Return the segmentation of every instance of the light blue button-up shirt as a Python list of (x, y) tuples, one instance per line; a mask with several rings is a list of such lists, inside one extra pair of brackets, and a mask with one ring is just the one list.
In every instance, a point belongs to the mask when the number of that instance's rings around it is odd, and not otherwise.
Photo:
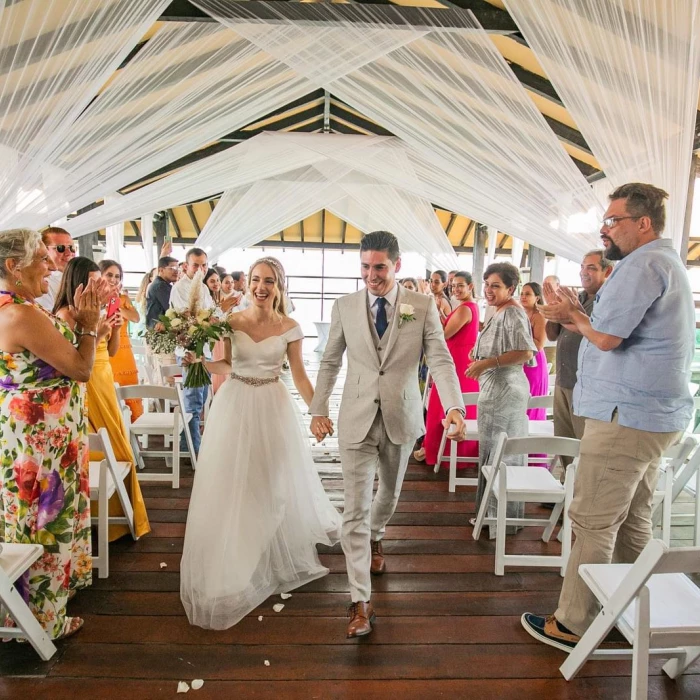
[(651, 432), (670, 432), (686, 429), (692, 416), (693, 402), (689, 391), (690, 367), (694, 352), (695, 326), (693, 298), (686, 271), (669, 239), (658, 239), (640, 247), (620, 261), (597, 295), (590, 323), (596, 331), (624, 338), (615, 350), (603, 351), (584, 338), (579, 349), (577, 379), (574, 395), (574, 412), (580, 416), (610, 422), (617, 408), (619, 425)]

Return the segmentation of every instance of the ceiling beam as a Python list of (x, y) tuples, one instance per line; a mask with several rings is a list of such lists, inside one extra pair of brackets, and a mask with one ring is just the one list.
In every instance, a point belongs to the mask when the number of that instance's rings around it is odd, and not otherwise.
[(325, 226), (326, 212), (325, 208), (321, 210), (321, 242), (325, 244)]
[(182, 238), (182, 233), (179, 226), (172, 209), (167, 209), (168, 220), (170, 224), (173, 228), (175, 232), (177, 238)]
[(465, 232), (460, 243), (458, 247), (463, 248), (471, 232), (474, 228), (477, 222), (475, 220), (471, 220), (467, 227), (466, 226)]
[(344, 246), (346, 239), (347, 223), (344, 219), (342, 222), (341, 235), (341, 242)]
[(303, 219), (299, 221), (300, 234), (301, 242), (303, 243), (305, 239), (304, 225), (304, 221)]
[[(334, 4), (332, 9), (320, 3), (259, 2), (255, 0), (240, 2), (236, 0), (226, 0), (219, 3), (222, 18), (234, 20), (263, 20), (271, 25), (291, 22), (303, 26), (316, 26), (321, 23), (341, 26), (347, 23), (370, 24), (377, 23), (402, 26), (409, 23), (418, 30), (429, 30), (437, 27), (447, 29), (471, 29), (473, 25), (470, 18), (463, 10), (471, 10), (485, 30), (490, 33), (508, 34), (520, 31), (508, 13), (483, 0), (461, 0), (455, 3), (460, 9), (419, 8), (374, 2), (362, 3)], [(160, 21), (213, 22), (213, 18), (186, 0), (173, 0), (160, 17)], [(374, 16), (369, 16), (357, 11), (357, 4), (372, 4)]]
[(135, 236), (139, 238), (140, 238), (141, 234), (139, 228), (134, 220), (130, 220), (129, 223)]
[(201, 228), (198, 221), (192, 205), (187, 203), (186, 208), (191, 222), (195, 231), (198, 236), (201, 234)]
[(448, 223), (445, 229), (445, 233), (448, 237), (457, 218), (457, 214), (453, 212), (452, 212)]

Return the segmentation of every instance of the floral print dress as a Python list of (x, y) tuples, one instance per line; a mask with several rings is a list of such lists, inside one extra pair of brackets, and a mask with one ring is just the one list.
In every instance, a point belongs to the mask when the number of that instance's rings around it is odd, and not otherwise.
[[(92, 576), (87, 428), (85, 413), (85, 385), (68, 378), (28, 351), (7, 353), (0, 351), (0, 540), (16, 543), (36, 543), (44, 545), (44, 554), (16, 584), (37, 619), (51, 638), (60, 637), (67, 623), (66, 608), (69, 591), (90, 585)], [(75, 343), (75, 335), (62, 321), (35, 305), (38, 309), (47, 314), (55, 326), (70, 342)], [(0, 311), (9, 304), (33, 303), (8, 292), (0, 291)]]

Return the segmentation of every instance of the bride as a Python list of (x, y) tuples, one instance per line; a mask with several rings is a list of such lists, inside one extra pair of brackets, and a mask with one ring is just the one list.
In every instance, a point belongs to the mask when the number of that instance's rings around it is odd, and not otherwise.
[[(272, 595), (289, 591), (329, 573), (318, 559), (315, 543), (334, 544), (340, 537), (341, 518), (324, 491), (313, 462), (307, 432), (297, 408), (285, 385), (279, 380), (286, 353), (295, 386), (308, 406), (315, 392), (302, 363), (302, 332), (298, 324), (286, 315), (284, 293), (285, 274), (280, 262), (268, 256), (257, 261), (250, 270), (249, 283), (252, 305), (243, 312), (229, 316), (232, 332), (225, 342), (225, 360), (205, 363), (211, 372), (231, 374), (219, 390), (210, 409), (198, 460), (188, 515), (181, 569), (181, 598), (190, 623), (205, 628), (228, 629)], [(193, 361), (192, 354), (186, 355), (185, 364)]]

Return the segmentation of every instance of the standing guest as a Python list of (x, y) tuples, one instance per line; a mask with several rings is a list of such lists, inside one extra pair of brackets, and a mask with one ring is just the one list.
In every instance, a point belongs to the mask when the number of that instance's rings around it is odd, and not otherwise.
[(418, 284), (414, 277), (408, 277), (403, 279), (400, 283), (404, 288), (414, 292), (418, 292)]
[[(105, 318), (98, 334), (94, 364), (87, 385), (87, 416), (90, 432), (95, 433), (101, 428), (106, 428), (116, 459), (121, 462), (128, 462), (132, 466), (125, 483), (133, 507), (135, 536), (139, 537), (151, 531), (134, 464), (134, 458), (114, 387), (115, 381), (109, 359), (118, 352), (120, 345), (120, 329), (123, 324), (121, 313), (118, 309), (111, 317)], [(85, 257), (75, 257), (66, 267), (53, 312), (71, 328), (76, 326), (70, 306), (76, 292), (81, 286), (85, 288), (90, 281), (96, 282), (102, 278), (97, 264)], [(124, 512), (116, 492), (109, 500), (109, 516), (124, 517)], [(109, 525), (109, 540), (113, 541), (131, 532), (127, 525)]]
[(157, 272), (157, 268), (153, 268), (152, 270), (144, 275), (142, 279), (135, 299), (134, 304), (139, 315), (139, 320), (132, 328), (132, 337), (139, 337), (143, 335), (146, 329), (146, 307), (147, 291)]
[(443, 323), (452, 310), (448, 298), (445, 293), (447, 281), (447, 274), (442, 270), (435, 270), (430, 277), (430, 290), (436, 304), (440, 318)]
[[(127, 290), (122, 286), (123, 274), (123, 268), (119, 263), (113, 260), (104, 260), (99, 263), (99, 268), (103, 277), (107, 282), (113, 291), (112, 299), (117, 297), (122, 318), (126, 322), (122, 324), (119, 330), (119, 344), (116, 354), (110, 356), (110, 361), (115, 381), (121, 386), (129, 386), (138, 385), (139, 381), (137, 365), (133, 352), (127, 322), (138, 323), (140, 319), (139, 313), (131, 301)], [(129, 407), (132, 423), (144, 413), (141, 399), (127, 399), (126, 403)]]
[[(477, 338), (479, 326), (479, 310), (473, 299), (473, 285), (471, 273), (463, 271), (455, 271), (452, 284), (453, 296), (461, 302), (448, 316), (444, 323), (444, 333), (448, 349), (454, 361), (462, 393), (479, 391), (478, 381), (465, 375), (472, 362), (470, 355)], [(446, 416), (438, 393), (437, 386), (433, 384), (429, 398), (426, 422), (426, 433), (423, 444), (423, 449), (413, 455), (418, 462), (424, 458), (428, 465), (436, 465), (438, 452), (443, 433), (442, 421)], [(458, 444), (458, 457), (477, 457), (479, 449), (477, 441), (463, 441)], [(466, 407), (466, 419), (476, 419), (476, 406)]]
[(452, 270), (448, 272), (448, 277), (446, 289), (446, 293), (449, 299), (450, 305), (453, 311), (461, 305), (460, 301), (454, 297), (453, 290), (453, 282), (454, 278), (458, 271), (456, 270)]
[(239, 303), (233, 308), (234, 312), (242, 311), (249, 307), (250, 305), (247, 295), (247, 280), (245, 272), (241, 271), (235, 271), (231, 273), (233, 280), (233, 289), (235, 296), (239, 299)]
[(77, 247), (70, 234), (65, 229), (58, 227), (48, 227), (42, 233), (42, 240), (46, 247), (55, 267), (49, 278), (49, 287), (47, 292), (35, 300), (49, 312), (53, 309), (54, 301), (59, 289), (64, 269), (70, 260), (76, 256)]
[[(177, 282), (173, 286), (170, 296), (170, 306), (175, 309), (182, 310), (189, 307), (191, 295), (198, 295), (200, 309), (212, 309), (215, 305), (208, 287), (201, 283), (198, 290), (192, 290), (193, 280), (198, 271), (205, 277), (208, 269), (208, 259), (205, 251), (196, 247), (189, 250), (186, 255), (186, 266), (185, 275)], [(188, 426), (192, 440), (195, 456), (198, 454), (201, 440), (200, 423), (204, 407), (208, 394), (208, 386), (183, 388), (185, 409), (191, 416)], [(184, 454), (188, 454), (188, 449), (185, 435), (183, 430), (180, 447)], [(187, 369), (183, 367), (183, 375), (186, 375)]]
[(524, 613), (521, 623), (534, 638), (568, 652), (592, 624), (599, 611), (597, 600), (577, 573), (581, 564), (633, 563), (652, 537), (651, 508), (661, 454), (681, 437), (695, 410), (688, 386), (695, 339), (694, 303), (686, 269), (670, 240), (659, 237), (664, 229), (666, 192), (649, 184), (630, 183), (613, 190), (600, 233), (608, 259), (620, 261), (598, 294), (590, 320), (572, 290), (561, 288), (557, 293), (558, 301), (542, 308), (548, 320), (574, 325), (583, 337), (579, 351), (577, 382), (574, 391), (574, 413), (586, 419), (574, 487), (574, 498), (569, 510), (575, 539), (566, 570), (557, 610), (547, 617)]
[(0, 231), (0, 421), (2, 428), (0, 483), (0, 537), (5, 543), (44, 544), (44, 555), (14, 584), (50, 638), (58, 639), (72, 635), (83, 626), (82, 618), (66, 616), (66, 603), (74, 592), (91, 584), (92, 576), (88, 453), (84, 382), (89, 379), (93, 366), (99, 319), (101, 283), (93, 281), (76, 290), (71, 300), (73, 329), (35, 303), (35, 299), (47, 293), (49, 277), (55, 265), (39, 233), (25, 229)]
[(215, 306), (219, 306), (222, 299), (221, 281), (219, 275), (213, 267), (208, 269), (203, 279), (204, 283), (208, 289)]
[(170, 298), (173, 285), (177, 281), (178, 270), (177, 259), (167, 256), (159, 259), (158, 266), (157, 276), (148, 288), (146, 303), (146, 326), (150, 329), (157, 323), (161, 315), (164, 315), (168, 308), (170, 308)]
[[(546, 337), (546, 320), (539, 310), (538, 306), (543, 304), (542, 290), (539, 284), (535, 282), (530, 282), (523, 285), (520, 296), (520, 302), (528, 318), (536, 351), (533, 364), (528, 363), (524, 365), (524, 371), (530, 385), (530, 396), (546, 396), (549, 391), (549, 376), (544, 348)], [(534, 408), (527, 411), (528, 419), (533, 420), (546, 420), (546, 408)]]
[[(556, 342), (556, 379), (553, 410), (554, 432), (556, 436), (582, 439), (586, 420), (576, 415), (573, 410), (573, 393), (576, 382), (576, 375), (579, 347), (583, 338), (574, 326), (567, 326), (549, 319), (546, 324), (546, 332), (549, 339)], [(584, 256), (581, 264), (580, 277), (583, 290), (578, 296), (578, 301), (587, 316), (591, 316), (596, 296), (613, 269), (613, 263), (606, 258), (603, 250), (592, 250)], [(546, 277), (543, 291), (547, 303), (558, 303), (556, 291), (560, 285), (551, 283)], [(566, 463), (571, 462), (570, 458), (566, 458)]]
[(176, 282), (183, 278), (186, 274), (187, 263), (185, 262), (181, 262), (178, 266), (178, 274)]
[[(204, 278), (204, 283), (208, 288), (214, 303), (217, 309), (217, 315), (223, 317), (235, 306), (240, 302), (239, 298), (224, 295), (219, 276), (214, 268), (209, 268)], [(215, 343), (212, 353), (212, 362), (218, 362), (224, 360), (225, 348), (224, 339), (222, 338)], [(214, 374), (212, 377), (212, 390), (215, 395), (218, 390), (227, 378), (225, 374)]]
[[(529, 395), (529, 384), (522, 367), (534, 354), (535, 348), (527, 316), (524, 311), (513, 297), (520, 281), (519, 270), (510, 263), (501, 262), (489, 265), (484, 274), (484, 292), (487, 303), (495, 312), (485, 326), (474, 348), (473, 355), (474, 362), (466, 370), (466, 376), (479, 381), (480, 391), (477, 407), (479, 446), (479, 468), (488, 463), (491, 450), (499, 434), (504, 431), (510, 437), (526, 437), (528, 433), (526, 409)], [(495, 499), (484, 491), (486, 483), (480, 470), (476, 503), (478, 508), (483, 497), (489, 497), (489, 515), (495, 517)], [(522, 517), (522, 504), (513, 503), (508, 506), (507, 517)], [(524, 457), (518, 456), (506, 460), (509, 464), (524, 465)], [(495, 537), (495, 527), (490, 526), (490, 535)]]

